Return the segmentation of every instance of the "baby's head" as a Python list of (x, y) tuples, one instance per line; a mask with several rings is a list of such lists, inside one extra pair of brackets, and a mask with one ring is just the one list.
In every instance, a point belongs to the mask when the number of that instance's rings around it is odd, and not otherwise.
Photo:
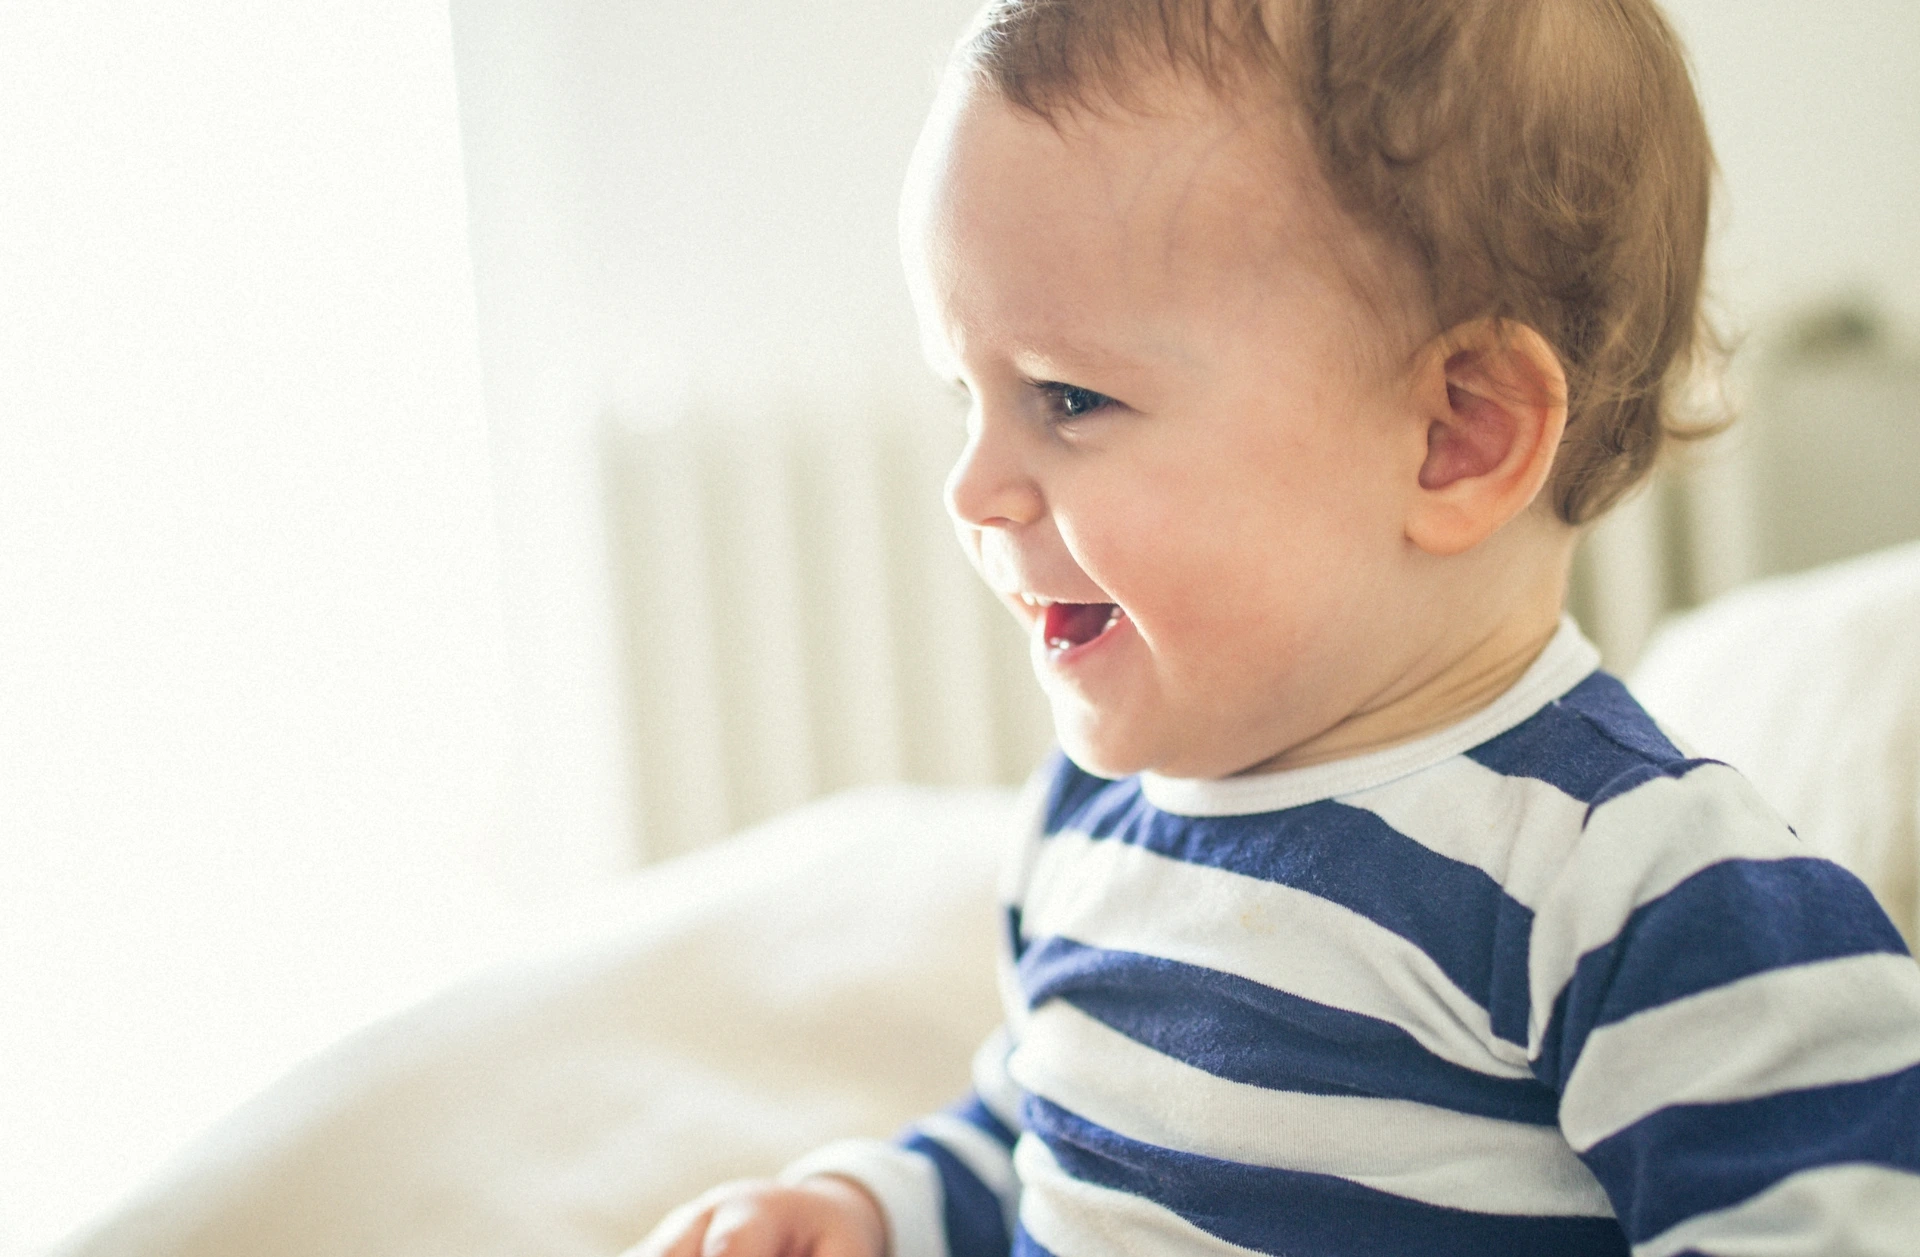
[(930, 361), (970, 392), (969, 444), (949, 483), (948, 501), (975, 565), (1035, 635), (1035, 661), (1066, 749), (1095, 772), (1212, 776), (1344, 756), (1423, 733), (1539, 647), (1556, 623), (1574, 531), (1611, 505), (1649, 470), (1667, 428), (1667, 400), (1695, 345), (1712, 158), (1680, 48), (1648, 0), (996, 0), (963, 41), (918, 150), (903, 205), (903, 240)]

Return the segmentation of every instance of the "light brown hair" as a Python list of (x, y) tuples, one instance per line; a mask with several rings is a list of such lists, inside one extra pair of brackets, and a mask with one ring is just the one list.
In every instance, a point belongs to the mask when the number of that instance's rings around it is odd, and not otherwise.
[(1548, 492), (1558, 516), (1570, 524), (1588, 523), (1615, 503), (1651, 469), (1666, 438), (1703, 432), (1675, 420), (1676, 394), (1697, 356), (1717, 345), (1700, 312), (1713, 157), (1681, 46), (1653, 0), (995, 0), (963, 43), (960, 54), (985, 83), (1015, 106), (1050, 120), (1073, 108), (1146, 107), (1150, 85), (1167, 70), (1192, 75), (1237, 104), (1297, 110), (1329, 186), (1346, 213), (1407, 251), (1426, 285), (1435, 331), (1484, 317), (1530, 325), (1555, 348), (1567, 373), (1569, 421)]

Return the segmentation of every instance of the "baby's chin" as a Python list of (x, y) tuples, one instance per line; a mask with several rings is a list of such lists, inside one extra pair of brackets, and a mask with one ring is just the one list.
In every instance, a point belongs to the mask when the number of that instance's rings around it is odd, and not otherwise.
[(1218, 780), (1251, 771), (1263, 771), (1270, 753), (1231, 744), (1212, 745), (1204, 739), (1189, 739), (1170, 745), (1134, 723), (1089, 712), (1071, 700), (1049, 695), (1053, 710), (1056, 745), (1078, 768), (1101, 778), (1118, 780), (1146, 772), (1175, 779)]
[(1050, 696), (1053, 709), (1056, 742), (1069, 759), (1082, 770), (1102, 778), (1118, 780), (1146, 771), (1158, 770), (1156, 749), (1145, 744), (1136, 731), (1125, 727), (1124, 722), (1101, 718), (1080, 708), (1072, 700)]

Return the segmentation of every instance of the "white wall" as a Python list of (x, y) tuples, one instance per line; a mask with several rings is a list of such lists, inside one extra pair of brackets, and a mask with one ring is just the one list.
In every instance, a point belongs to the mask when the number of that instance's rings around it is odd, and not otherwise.
[(1920, 116), (1920, 4), (1904, 0), (1665, 0), (1694, 57), (1699, 87), (1725, 177), (1714, 284), (1736, 328), (1763, 332), (1788, 313), (1851, 292), (1880, 303), (1910, 342), (1920, 338)]
[(504, 720), (498, 583), (448, 29), (443, 5), (415, 3), (15, 0), (0, 8), (0, 1125), (0, 1251), (15, 1252), (80, 1219), (203, 1123), (348, 1026), (456, 964), (491, 895), (487, 852), (499, 825)]
[[(1669, 0), (1677, 23), (1693, 52), (1701, 94), (1724, 174), (1710, 277), (1718, 319), (1739, 345), (1729, 394), (1740, 415), (1728, 434), (1694, 456), (1701, 469), (1692, 521), (1694, 584), (1706, 593), (1740, 579), (1826, 561), (1920, 535), (1920, 397), (1911, 388), (1920, 368), (1920, 137), (1920, 9), (1911, 0)], [(1877, 328), (1877, 339), (1841, 356), (1796, 354), (1801, 327), (1843, 308), (1864, 313)]]

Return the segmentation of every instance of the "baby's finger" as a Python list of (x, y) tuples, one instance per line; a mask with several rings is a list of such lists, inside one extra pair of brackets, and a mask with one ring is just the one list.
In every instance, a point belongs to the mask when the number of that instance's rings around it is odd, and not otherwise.
[(762, 1201), (752, 1196), (739, 1196), (724, 1201), (716, 1206), (706, 1223), (704, 1240), (697, 1251), (700, 1257), (775, 1257), (780, 1250), (777, 1231)]
[(831, 1232), (820, 1238), (813, 1252), (813, 1257), (871, 1257), (875, 1250), (864, 1236), (855, 1233)]
[(699, 1257), (714, 1207), (712, 1202), (704, 1196), (680, 1206), (669, 1212), (639, 1244), (625, 1253), (621, 1257)]

